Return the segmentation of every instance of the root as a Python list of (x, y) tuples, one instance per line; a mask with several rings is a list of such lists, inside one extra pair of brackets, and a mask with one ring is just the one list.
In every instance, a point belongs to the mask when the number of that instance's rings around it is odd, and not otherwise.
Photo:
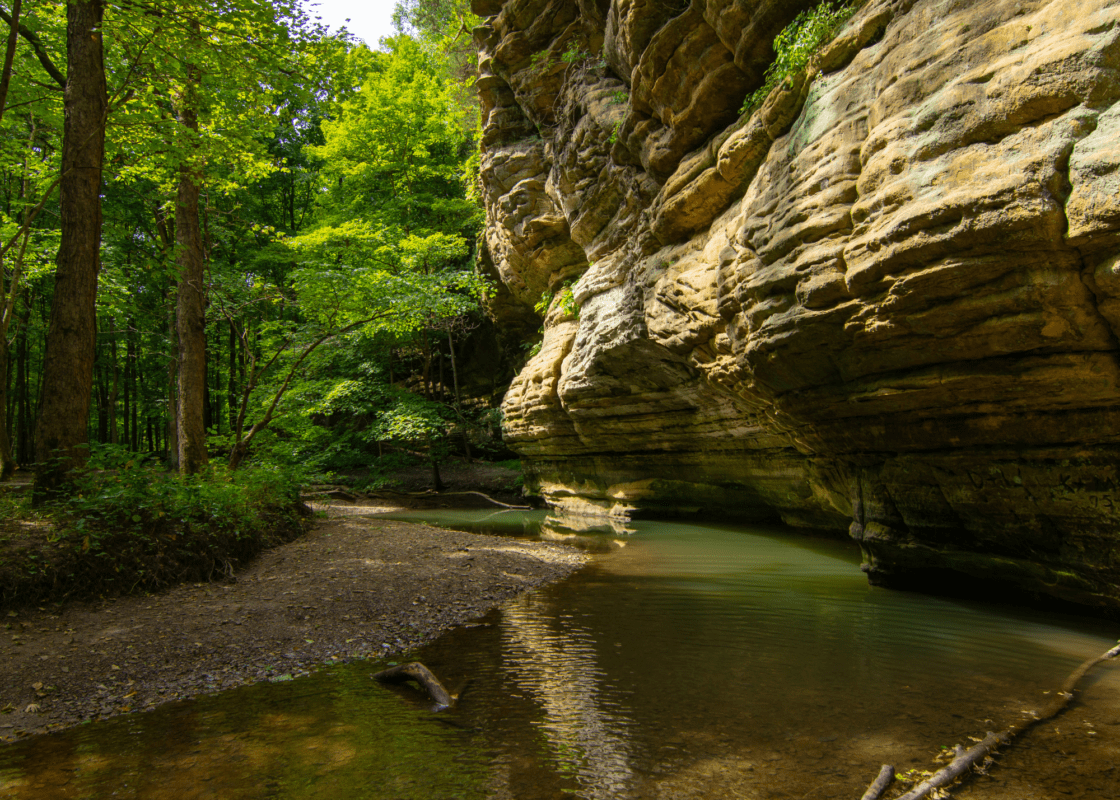
[[(1064, 710), (1073, 699), (1076, 687), (1088, 672), (1097, 665), (1120, 655), (1120, 644), (1100, 656), (1086, 661), (1071, 674), (1053, 700), (1040, 712), (1031, 714), (1029, 718), (1009, 726), (1005, 731), (998, 733), (989, 732), (981, 742), (966, 750), (959, 745), (955, 748), (955, 756), (952, 762), (902, 796), (897, 800), (920, 800), (936, 789), (945, 786), (957, 779), (1001, 746), (1008, 744), (1014, 738), (1040, 723), (1052, 719)], [(884, 774), (890, 767), (884, 766), (875, 782), (869, 788), (861, 800), (878, 800), (891, 782), (890, 778), (884, 781)]]

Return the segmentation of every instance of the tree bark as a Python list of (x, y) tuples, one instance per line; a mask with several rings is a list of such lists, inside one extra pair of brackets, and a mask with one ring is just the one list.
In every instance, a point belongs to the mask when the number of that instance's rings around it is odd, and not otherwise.
[[(175, 220), (177, 249), (176, 254), (180, 272), (177, 308), (178, 360), (178, 468), (182, 474), (196, 474), (208, 464), (206, 441), (205, 416), (206, 394), (206, 350), (204, 296), (204, 277), (196, 164), (187, 162), (180, 167)], [(197, 93), (202, 74), (196, 65), (188, 65), (185, 90), (179, 101), (179, 123), (194, 134), (198, 132)], [(192, 24), (197, 36), (199, 28), (196, 20)]]
[(100, 195), (107, 100), (102, 37), (103, 0), (72, 0), (67, 5), (67, 33), (68, 75), (64, 96), (64, 124), (60, 207), (61, 238), (45, 355), (36, 434), (36, 472), (32, 503), (39, 504), (60, 491), (72, 471), (84, 465), (89, 453), (87, 423), (91, 396), (96, 334), (96, 298), (102, 216)]

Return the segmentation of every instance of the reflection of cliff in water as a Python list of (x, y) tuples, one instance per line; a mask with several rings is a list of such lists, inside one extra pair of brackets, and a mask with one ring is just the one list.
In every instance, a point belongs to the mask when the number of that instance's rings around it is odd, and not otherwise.
[(565, 630), (557, 631), (550, 626), (555, 614), (537, 595), (527, 595), (503, 606), (502, 634), (505, 663), (520, 687), (540, 703), (545, 717), (539, 724), (553, 752), (559, 771), (576, 777), (583, 790), (583, 796), (594, 799), (619, 797), (633, 780), (628, 730), (633, 723), (617, 709), (610, 709), (602, 693), (601, 682), (605, 676), (598, 665), (593, 636), (564, 617)]
[(628, 536), (636, 531), (627, 520), (613, 517), (594, 517), (554, 511), (540, 523), (538, 535), (541, 540), (563, 543), (590, 552), (606, 552), (626, 545), (626, 541), (615, 537)]

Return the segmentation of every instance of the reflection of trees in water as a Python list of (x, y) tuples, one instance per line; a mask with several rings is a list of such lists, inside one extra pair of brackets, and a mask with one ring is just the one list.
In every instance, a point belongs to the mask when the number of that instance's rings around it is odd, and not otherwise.
[(576, 776), (585, 797), (595, 800), (617, 797), (624, 793), (632, 778), (627, 728), (631, 723), (621, 715), (606, 709), (599, 682), (603, 675), (597, 664), (593, 638), (588, 632), (567, 622), (565, 630), (558, 632), (550, 628), (553, 617), (540, 597), (527, 595), (503, 606), (502, 631), (506, 662), (518, 684), (542, 705), (546, 716), (540, 726), (554, 751), (561, 773)]

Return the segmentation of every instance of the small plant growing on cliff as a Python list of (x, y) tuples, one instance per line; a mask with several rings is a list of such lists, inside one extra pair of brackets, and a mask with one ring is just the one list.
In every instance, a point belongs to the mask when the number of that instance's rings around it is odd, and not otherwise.
[(546, 315), (551, 305), (554, 295), (554, 294), (551, 290), (547, 289), (542, 292), (542, 295), (534, 306), (534, 311), (543, 318)]
[(614, 92), (611, 96), (611, 104), (616, 105), (625, 105), (628, 100), (628, 95), (625, 91), (621, 91)]
[(619, 133), (625, 118), (621, 118), (615, 122), (611, 133), (608, 140), (610, 144), (614, 144), (618, 141)]
[(578, 318), (580, 309), (575, 299), (570, 285), (570, 281), (566, 281), (563, 285), (563, 289), (558, 300), (558, 305), (559, 309), (564, 316)]
[(600, 58), (597, 59), (590, 53), (581, 49), (574, 41), (561, 56), (561, 60), (569, 65), (574, 65), (585, 64), (594, 69), (601, 69), (606, 67), (606, 63), (604, 59)]
[(855, 12), (857, 3), (843, 3), (838, 0), (826, 0), (812, 9), (801, 13), (774, 39), (775, 60), (766, 71), (764, 84), (745, 98), (740, 114), (745, 113), (760, 105), (779, 83), (803, 70), (813, 55), (825, 44), (830, 41)]

